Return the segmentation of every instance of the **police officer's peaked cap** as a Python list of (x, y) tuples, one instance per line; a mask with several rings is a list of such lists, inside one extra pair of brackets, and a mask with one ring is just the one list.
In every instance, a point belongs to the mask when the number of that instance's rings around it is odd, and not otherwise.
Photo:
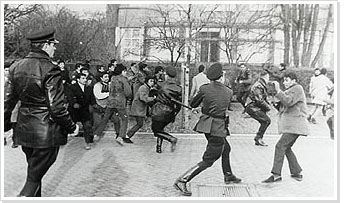
[(215, 63), (211, 65), (208, 69), (206, 74), (208, 79), (212, 80), (216, 80), (223, 76), (222, 67), (223, 66), (219, 63)]
[(53, 28), (46, 28), (41, 30), (40, 30), (29, 33), (26, 37), (26, 39), (30, 40), (32, 44), (33, 43), (43, 43), (48, 42), (55, 43), (59, 43), (59, 41), (54, 38), (54, 35), (56, 30)]

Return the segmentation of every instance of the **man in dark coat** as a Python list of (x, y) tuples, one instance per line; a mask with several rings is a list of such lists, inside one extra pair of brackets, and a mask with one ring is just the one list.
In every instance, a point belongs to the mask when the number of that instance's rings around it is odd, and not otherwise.
[(41, 196), (41, 181), (43, 177), (55, 161), (57, 157), (60, 145), (65, 145), (67, 142), (67, 133), (77, 133), (78, 129), (77, 125), (72, 121), (67, 110), (67, 106), (64, 102), (63, 84), (59, 67), (53, 64), (50, 58), (54, 56), (55, 44), (59, 42), (54, 39), (55, 29), (48, 28), (30, 34), (26, 37), (31, 43), (31, 50), (27, 56), (22, 60), (13, 64), (10, 68), (4, 102), (4, 130), (7, 131), (11, 128), (10, 123), (11, 113), (18, 101), (22, 101), (18, 113), (18, 119), (15, 133), (16, 133), (17, 144), (22, 146), (22, 150), (25, 154), (28, 165), (26, 182), (18, 196), (38, 197)]
[(83, 126), (84, 134), (84, 138), (86, 143), (85, 148), (87, 150), (91, 149), (91, 146), (93, 142), (92, 126), (92, 122), (91, 113), (89, 110), (91, 106), (95, 106), (96, 103), (92, 87), (87, 85), (87, 77), (84, 73), (80, 73), (76, 75), (77, 83), (71, 85), (68, 98), (69, 102), (69, 111), (74, 122), (81, 122)]
[(156, 102), (153, 106), (151, 110), (152, 126), (151, 126), (155, 137), (157, 137), (157, 141), (156, 150), (157, 153), (163, 153), (161, 148), (163, 140), (164, 139), (171, 143), (171, 151), (173, 152), (175, 149), (177, 141), (177, 138), (164, 131), (164, 128), (170, 123), (175, 121), (175, 118), (182, 106), (172, 100), (181, 101), (182, 97), (182, 88), (176, 84), (176, 75), (177, 75), (175, 67), (167, 67), (165, 75), (166, 79), (165, 83), (162, 88), (158, 90), (158, 93), (155, 102)]
[(239, 102), (245, 107), (246, 100), (250, 91), (250, 89), (252, 82), (252, 76), (250, 70), (246, 65), (245, 63), (241, 63), (240, 65), (240, 69), (241, 68), (235, 81), (237, 85), (237, 90), (236, 94), (237, 98), (236, 98), (238, 102)]
[(238, 178), (232, 173), (229, 156), (231, 149), (226, 137), (228, 134), (227, 110), (231, 110), (231, 105), (233, 98), (233, 91), (227, 87), (222, 82), (222, 65), (219, 63), (214, 63), (207, 71), (207, 76), (211, 81), (210, 83), (201, 86), (197, 95), (192, 100), (190, 105), (194, 108), (198, 107), (202, 102), (202, 115), (195, 127), (194, 130), (200, 133), (204, 133), (208, 143), (201, 162), (192, 167), (177, 179), (174, 184), (174, 187), (180, 191), (182, 195), (189, 196), (193, 194), (187, 189), (186, 184), (197, 175), (209, 167), (211, 167), (215, 161), (221, 157), (222, 161), (222, 169), (224, 176), (224, 182), (227, 184), (241, 182), (241, 179)]
[(259, 80), (255, 82), (251, 88), (251, 90), (247, 100), (246, 108), (246, 112), (254, 119), (258, 121), (260, 125), (258, 132), (257, 131), (255, 138), (254, 136), (255, 145), (260, 146), (267, 146), (267, 144), (263, 141), (263, 137), (268, 127), (271, 123), (271, 120), (267, 114), (268, 111), (270, 111), (271, 107), (269, 103), (267, 98), (268, 96), (268, 91), (267, 93), (269, 78), (269, 73), (266, 71), (262, 71)]

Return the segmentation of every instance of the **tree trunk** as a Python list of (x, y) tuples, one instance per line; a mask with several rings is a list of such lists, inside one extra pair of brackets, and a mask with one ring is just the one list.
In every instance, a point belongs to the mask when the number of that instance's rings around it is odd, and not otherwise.
[(307, 51), (306, 56), (305, 55), (306, 61), (304, 63), (308, 65), (306, 66), (309, 66), (312, 54), (312, 52), (314, 44), (315, 38), (315, 34), (317, 26), (318, 17), (319, 11), (319, 6), (317, 3), (314, 7), (313, 15), (312, 19), (311, 31), (309, 43)]
[(119, 58), (120, 53), (117, 53), (117, 48), (115, 44), (115, 34), (116, 28), (118, 25), (118, 18), (119, 8), (119, 4), (107, 4), (106, 17), (107, 15), (107, 39), (108, 37), (107, 45), (107, 52), (110, 58)]
[(320, 57), (322, 57), (322, 54), (324, 47), (328, 32), (332, 19), (333, 12), (332, 5), (331, 3), (329, 6), (329, 8), (328, 15), (325, 28), (324, 27), (324, 31), (323, 36), (319, 45), (319, 47), (316, 55), (311, 64), (311, 68), (314, 68)]
[(283, 21), (284, 27), (283, 25), (284, 41), (284, 55), (283, 59), (284, 63), (289, 64), (290, 62), (290, 23), (289, 25), (290, 18), (289, 12), (290, 13), (289, 5), (286, 5), (282, 4), (281, 6), (283, 17)]
[(309, 31), (311, 23), (313, 10), (313, 5), (307, 5), (305, 6), (304, 21), (304, 29), (303, 44), (302, 51), (301, 66), (306, 67), (310, 64), (306, 63), (307, 59), (306, 60), (309, 42)]
[(294, 66), (297, 67), (299, 66), (299, 43), (297, 40), (299, 26), (298, 27), (297, 5), (292, 5), (291, 15), (292, 17), (292, 23), (291, 36), (292, 40), (293, 58)]

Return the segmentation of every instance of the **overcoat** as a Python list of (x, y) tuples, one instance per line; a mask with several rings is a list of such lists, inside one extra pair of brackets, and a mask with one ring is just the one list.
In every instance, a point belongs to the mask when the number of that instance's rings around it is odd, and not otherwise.
[(131, 110), (129, 115), (134, 116), (144, 117), (147, 115), (148, 105), (147, 103), (154, 101), (154, 97), (149, 97), (150, 88), (147, 84), (143, 84), (135, 95), (134, 99), (132, 103)]
[(192, 100), (190, 104), (193, 108), (198, 107), (202, 102), (202, 115), (194, 128), (195, 132), (207, 133), (213, 136), (225, 137), (229, 134), (226, 121), (228, 118), (226, 114), (227, 110), (231, 109), (230, 105), (233, 99), (233, 91), (227, 87), (223, 84), (217, 81), (212, 81), (211, 83), (207, 84), (201, 86), (198, 93)]
[(25, 58), (14, 64), (10, 67), (9, 74), (9, 78), (6, 86), (4, 104), (4, 127), (7, 132), (11, 127), (10, 121), (12, 111), (19, 100), (21, 103), (18, 113), (17, 127), (15, 136), (17, 144), (28, 147), (37, 148), (46, 148), (67, 144), (67, 133), (71, 133), (75, 130), (76, 126), (70, 117), (67, 108), (67, 104), (64, 100), (64, 90), (61, 76), (61, 72), (58, 66), (54, 65), (51, 61), (47, 53), (38, 49), (32, 49)]
[[(69, 106), (69, 111), (71, 114), (72, 119), (76, 122), (79, 121), (83, 122), (86, 121), (91, 120), (90, 116), (89, 107), (94, 105), (96, 102), (93, 92), (93, 90), (91, 86), (85, 86), (83, 92), (82, 90), (78, 83), (78, 81), (70, 86), (70, 89), (68, 99), (70, 105)], [(80, 106), (78, 109), (72, 108), (75, 103), (79, 104)]]
[(306, 99), (304, 91), (301, 85), (296, 84), (283, 91), (285, 92), (281, 91), (274, 96), (279, 99), (281, 103), (280, 110), (279, 108), (279, 113), (278, 130), (280, 134), (287, 133), (297, 134), (302, 135), (309, 135), (309, 130), (307, 118), (307, 110)]

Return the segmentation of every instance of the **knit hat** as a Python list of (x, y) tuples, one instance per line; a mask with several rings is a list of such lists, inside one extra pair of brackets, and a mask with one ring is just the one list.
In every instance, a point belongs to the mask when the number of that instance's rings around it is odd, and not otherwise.
[(215, 63), (211, 65), (208, 69), (206, 74), (208, 79), (213, 80), (217, 80), (221, 77), (222, 77), (223, 74), (222, 69), (222, 65), (219, 63)]

